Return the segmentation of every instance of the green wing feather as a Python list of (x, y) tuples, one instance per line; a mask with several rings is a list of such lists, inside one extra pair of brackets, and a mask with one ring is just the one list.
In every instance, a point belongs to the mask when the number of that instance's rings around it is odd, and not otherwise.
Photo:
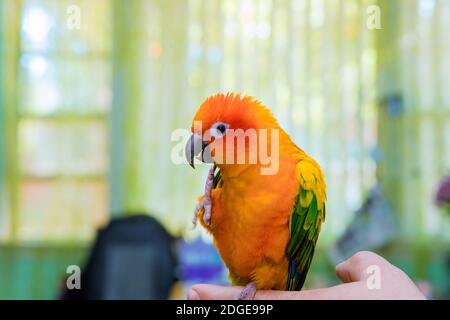
[[(289, 291), (300, 290), (303, 285), (314, 254), (315, 246), (317, 241), (321, 226), (325, 218), (325, 183), (319, 167), (314, 163), (303, 166), (308, 170), (307, 179), (302, 176), (300, 178), (300, 187), (299, 192), (291, 218), (290, 225), (290, 238), (287, 248), (287, 254), (289, 259), (288, 282), (287, 287)], [(301, 166), (300, 168), (299, 175), (302, 175)]]

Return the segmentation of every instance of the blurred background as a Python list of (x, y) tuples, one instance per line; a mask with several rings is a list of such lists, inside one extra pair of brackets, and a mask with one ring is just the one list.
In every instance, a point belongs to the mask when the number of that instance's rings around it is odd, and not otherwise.
[[(109, 298), (184, 298), (186, 289), (194, 282), (228, 283), (225, 270), (207, 234), (190, 226), (195, 200), (202, 192), (208, 166), (195, 170), (171, 162), (173, 130), (190, 126), (195, 110), (207, 96), (219, 92), (235, 91), (255, 96), (270, 108), (296, 142), (324, 167), (328, 188), (327, 217), (305, 287), (314, 288), (336, 284), (333, 265), (361, 249), (376, 251), (407, 272), (430, 298), (450, 298), (450, 192), (448, 187), (450, 168), (450, 0), (123, 0), (0, 0), (0, 299)], [(80, 265), (82, 290), (65, 290), (69, 265)], [(441, 184), (441, 198), (436, 199)]]

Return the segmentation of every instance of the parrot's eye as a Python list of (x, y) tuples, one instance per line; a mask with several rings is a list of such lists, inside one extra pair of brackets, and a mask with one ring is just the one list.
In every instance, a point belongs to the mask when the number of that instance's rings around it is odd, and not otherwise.
[(226, 132), (227, 128), (228, 130), (229, 125), (225, 123), (221, 122), (216, 122), (212, 127), (213, 131), (212, 136), (219, 137), (219, 136), (223, 136)]
[(225, 133), (226, 128), (224, 124), (220, 124), (217, 126), (217, 130), (221, 132), (222, 134)]

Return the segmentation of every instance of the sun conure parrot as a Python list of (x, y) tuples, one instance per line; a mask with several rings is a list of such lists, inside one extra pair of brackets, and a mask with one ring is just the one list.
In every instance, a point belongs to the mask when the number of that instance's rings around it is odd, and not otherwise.
[[(195, 211), (194, 226), (198, 218), (201, 223), (212, 235), (219, 253), (229, 270), (229, 276), (233, 285), (245, 286), (239, 299), (252, 299), (258, 289), (293, 290), (301, 290), (311, 263), (321, 226), (325, 218), (326, 187), (323, 173), (318, 163), (297, 146), (280, 126), (270, 111), (258, 101), (252, 97), (229, 93), (211, 96), (202, 103), (195, 115), (192, 127), (192, 134), (186, 146), (186, 157), (193, 168), (195, 159), (214, 163), (208, 174), (204, 196), (199, 198)], [(272, 155), (277, 154), (277, 170), (264, 175), (262, 168), (269, 166), (258, 157), (263, 143), (268, 144), (268, 149)], [(244, 136), (245, 144), (238, 146), (238, 138), (248, 131), (257, 132), (257, 148), (254, 149), (255, 139), (251, 140), (250, 135)], [(244, 153), (245, 161), (236, 161), (240, 153)], [(223, 156), (232, 150), (231, 157)], [(266, 130), (266, 135), (259, 134)], [(278, 141), (271, 138), (278, 137)]]

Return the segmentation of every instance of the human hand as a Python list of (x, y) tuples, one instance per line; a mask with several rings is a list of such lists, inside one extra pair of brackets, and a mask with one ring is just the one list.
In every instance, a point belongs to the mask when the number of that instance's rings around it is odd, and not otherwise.
[[(255, 298), (257, 300), (348, 300), (358, 299), (367, 300), (371, 299), (384, 300), (389, 300), (400, 299), (411, 300), (426, 299), (413, 282), (403, 271), (396, 267), (380, 256), (372, 252), (363, 251), (357, 253), (347, 260), (341, 263), (336, 266), (336, 274), (343, 283), (339, 285), (328, 288), (317, 289), (301, 291), (279, 291), (265, 290), (257, 291)], [(193, 300), (233, 300), (238, 299), (243, 287), (230, 287), (201, 284), (192, 287), (188, 293), (188, 299)], [(374, 281), (376, 276), (379, 276), (379, 281)]]

